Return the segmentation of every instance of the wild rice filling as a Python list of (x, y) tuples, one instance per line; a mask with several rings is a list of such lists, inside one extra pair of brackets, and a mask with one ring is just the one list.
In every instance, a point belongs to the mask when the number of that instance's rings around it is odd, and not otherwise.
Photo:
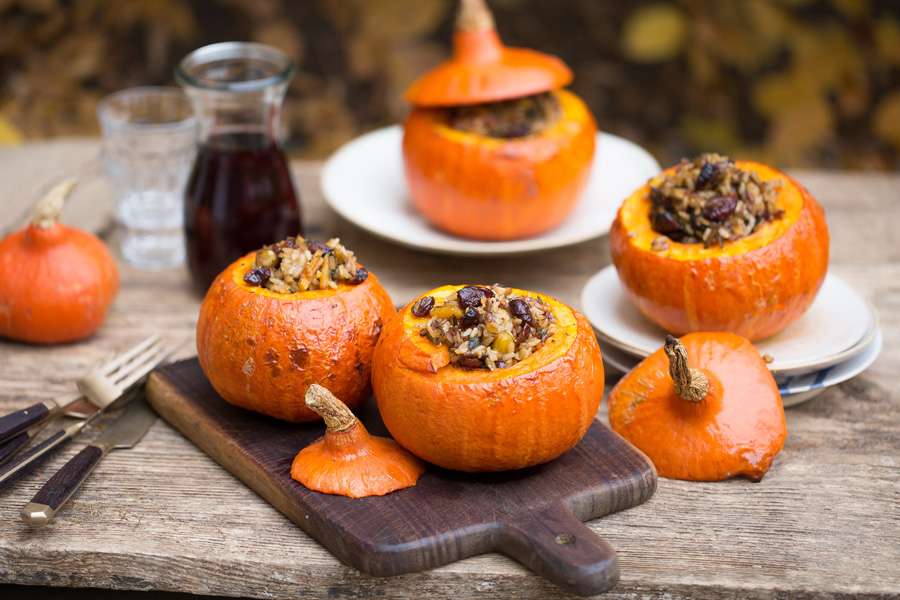
[(561, 114), (561, 108), (556, 95), (551, 92), (544, 93), (506, 101), (476, 105), (455, 107), (448, 109), (448, 118), (450, 126), (456, 129), (494, 138), (514, 138), (527, 136), (542, 131), (558, 120)]
[(781, 218), (785, 212), (775, 204), (782, 180), (761, 181), (755, 173), (738, 168), (732, 159), (716, 154), (705, 154), (691, 161), (684, 159), (674, 172), (663, 177), (659, 183), (650, 187), (651, 208), (650, 213), (652, 228), (662, 235), (654, 240), (652, 248), (659, 251), (668, 247), (668, 239), (682, 243), (703, 243), (706, 248), (749, 236), (765, 223)]
[(543, 300), (514, 294), (510, 289), (495, 284), (491, 286), (468, 286), (460, 289), (456, 295), (442, 299), (426, 296), (419, 299), (411, 310), (416, 317), (431, 317), (426, 326), (419, 333), (435, 344), (447, 346), (450, 351), (451, 364), (468, 369), (498, 369), (511, 366), (533, 354), (555, 330), (552, 312)]
[(311, 290), (336, 289), (341, 282), (355, 285), (364, 282), (368, 276), (366, 269), (358, 264), (353, 253), (341, 244), (339, 238), (333, 238), (325, 242), (307, 240), (299, 235), (265, 247), (256, 253), (254, 267), (245, 274), (244, 281), (252, 286), (263, 287), (272, 291), (285, 294)]

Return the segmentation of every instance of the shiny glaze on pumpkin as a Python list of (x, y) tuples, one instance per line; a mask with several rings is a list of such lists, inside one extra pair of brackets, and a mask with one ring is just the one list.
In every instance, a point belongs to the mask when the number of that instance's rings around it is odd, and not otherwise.
[(764, 181), (779, 178), (784, 181), (776, 203), (786, 212), (782, 218), (765, 224), (751, 235), (720, 247), (704, 248), (702, 244), (683, 244), (669, 240), (669, 248), (656, 253), (649, 247), (659, 234), (652, 229), (649, 217), (649, 182), (624, 201), (610, 232), (611, 254), (620, 280), (631, 299), (643, 314), (668, 332), (678, 335), (693, 331), (730, 331), (757, 341), (776, 334), (805, 313), (815, 298), (827, 272), (829, 249), (829, 236), (823, 210), (806, 189), (784, 173), (761, 164), (747, 161), (735, 161), (740, 168), (753, 171)]
[(49, 344), (76, 341), (90, 336), (100, 327), (118, 290), (119, 276), (115, 261), (101, 240), (89, 233), (57, 223), (46, 229), (32, 224), (0, 241), (0, 336), (32, 343)]
[[(593, 420), (604, 391), (604, 374), (600, 350), (590, 325), (581, 314), (552, 298), (527, 291), (513, 290), (516, 294), (540, 297), (550, 306), (558, 329), (535, 354), (510, 367), (493, 371), (467, 370), (450, 365), (447, 347), (434, 345), (418, 333), (428, 318), (416, 318), (411, 311), (414, 299), (387, 323), (377, 346), (373, 363), (373, 387), (381, 415), (392, 436), (404, 447), (422, 459), (445, 468), (464, 471), (497, 471), (521, 468), (550, 461), (573, 447), (583, 436)], [(461, 285), (440, 287), (426, 294), (438, 297), (455, 294)]]
[(411, 112), (404, 126), (403, 151), (407, 181), (414, 206), (434, 225), (453, 234), (470, 238), (492, 240), (513, 239), (535, 235), (557, 226), (571, 213), (586, 183), (594, 153), (596, 125), (588, 109), (578, 97), (566, 91), (556, 93), (563, 113), (558, 121), (535, 135), (509, 139), (493, 138), (450, 128), (440, 110), (417, 108)]
[(709, 380), (709, 391), (701, 402), (693, 403), (675, 396), (667, 358), (661, 347), (622, 378), (609, 396), (609, 420), (612, 428), (649, 456), (662, 477), (710, 482), (741, 475), (755, 480), (761, 479), (784, 444), (786, 429), (783, 407), (777, 384), (759, 353), (747, 339), (731, 333), (693, 333), (680, 338), (688, 354), (688, 366), (702, 370)]
[(312, 421), (320, 418), (304, 405), (304, 395), (311, 382), (325, 385), (353, 409), (368, 397), (372, 354), (383, 324), (395, 312), (391, 299), (372, 272), (360, 285), (340, 285), (338, 289), (281, 294), (246, 284), (242, 278), (253, 264), (255, 253), (250, 253), (232, 264), (215, 279), (202, 304), (197, 326), (197, 346), (200, 365), (215, 390), (230, 403), (288, 421)]

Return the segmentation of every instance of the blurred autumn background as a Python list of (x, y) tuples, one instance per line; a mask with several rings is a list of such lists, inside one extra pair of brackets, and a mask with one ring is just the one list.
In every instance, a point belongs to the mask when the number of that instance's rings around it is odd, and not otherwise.
[[(900, 2), (893, 0), (662, 0), (638, 1), (562, 0), (490, 0), (500, 32), (507, 44), (533, 47), (561, 56), (575, 71), (574, 89), (590, 104), (602, 129), (634, 139), (651, 149), (664, 164), (706, 149), (792, 166), (863, 169), (897, 169), (900, 152)], [(291, 134), (287, 146), (294, 156), (321, 158), (360, 132), (403, 119), (406, 109), (400, 95), (409, 82), (448, 54), (455, 1), (443, 0), (0, 0), (0, 144), (61, 136), (97, 135), (95, 104), (106, 94), (128, 86), (171, 83), (174, 64), (191, 49), (216, 41), (235, 39), (263, 41), (287, 51), (300, 66), (286, 102), (285, 118)]]

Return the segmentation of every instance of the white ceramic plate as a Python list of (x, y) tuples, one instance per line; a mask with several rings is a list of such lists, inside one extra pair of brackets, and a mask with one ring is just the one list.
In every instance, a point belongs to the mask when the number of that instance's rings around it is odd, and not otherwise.
[[(795, 406), (820, 394), (830, 387), (851, 379), (864, 371), (876, 360), (882, 348), (883, 341), (881, 332), (876, 324), (875, 333), (869, 342), (861, 347), (861, 351), (845, 361), (809, 373), (797, 375), (775, 375), (785, 407)], [(615, 370), (626, 373), (636, 366), (642, 359), (626, 353), (610, 345), (604, 345), (602, 349), (604, 361)]]
[[(874, 336), (877, 329), (875, 315), (871, 306), (847, 284), (835, 275), (828, 274), (813, 305), (800, 319), (775, 336), (756, 343), (760, 352), (774, 357), (769, 369), (780, 374), (795, 374), (817, 370), (842, 362), (861, 350)], [(583, 289), (581, 300), (583, 311), (597, 330), (602, 340), (630, 354), (641, 357), (649, 355), (661, 345), (666, 333), (641, 315), (625, 294), (614, 267), (609, 265), (590, 279)]]
[(321, 183), (323, 194), (330, 206), (346, 220), (378, 236), (406, 246), (448, 254), (469, 255), (510, 254), (550, 249), (575, 244), (606, 234), (609, 230), (619, 205), (629, 194), (660, 171), (660, 166), (652, 156), (640, 147), (622, 138), (607, 133), (598, 133), (596, 153), (588, 183), (582, 197), (571, 216), (556, 229), (536, 237), (511, 241), (474, 241), (456, 237), (433, 228), (413, 208), (408, 197), (401, 150), (402, 130), (401, 126), (391, 126), (368, 133), (346, 144), (330, 157), (323, 169)]

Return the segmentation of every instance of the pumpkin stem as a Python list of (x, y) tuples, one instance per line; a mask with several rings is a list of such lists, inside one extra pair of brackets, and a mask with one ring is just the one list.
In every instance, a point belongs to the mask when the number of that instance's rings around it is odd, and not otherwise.
[(35, 206), (34, 215), (32, 219), (32, 224), (37, 227), (43, 229), (48, 229), (58, 222), (65, 200), (77, 183), (75, 179), (70, 178), (63, 181), (52, 188)]
[(304, 399), (306, 406), (322, 417), (329, 432), (345, 431), (357, 423), (357, 419), (350, 409), (326, 388), (318, 384), (310, 384)]
[(665, 341), (664, 349), (669, 361), (669, 372), (674, 384), (675, 392), (678, 397), (691, 402), (698, 403), (706, 397), (709, 386), (708, 378), (700, 370), (688, 367), (686, 347), (674, 336), (668, 335)]
[(460, 9), (457, 16), (455, 27), (457, 32), (466, 31), (476, 31), (491, 30), (495, 29), (493, 17), (484, 0), (461, 0)]

